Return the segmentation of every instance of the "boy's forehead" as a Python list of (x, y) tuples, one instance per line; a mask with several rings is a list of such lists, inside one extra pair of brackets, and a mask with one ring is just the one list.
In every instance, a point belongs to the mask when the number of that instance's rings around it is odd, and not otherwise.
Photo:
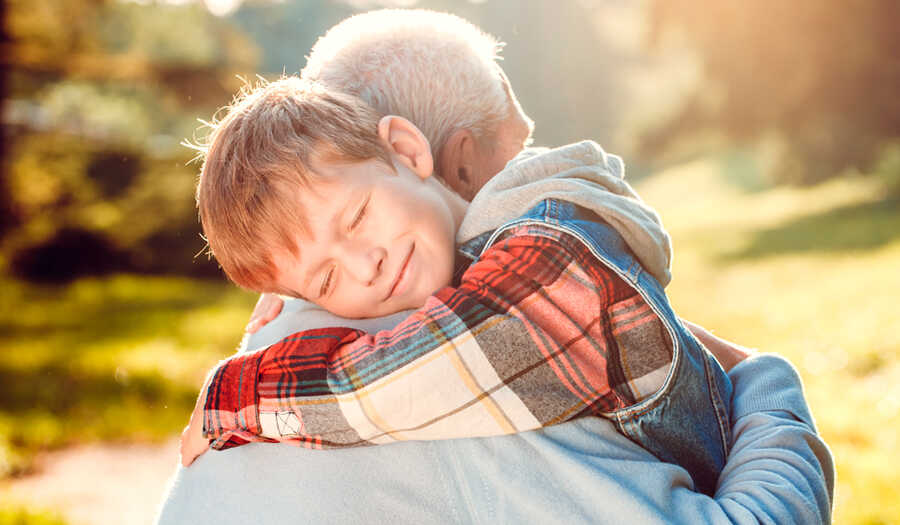
[[(277, 275), (276, 279), (282, 284), (280, 293), (301, 297), (300, 291), (296, 289), (296, 283), (305, 281), (307, 269), (304, 264), (304, 252), (315, 251), (314, 244), (319, 241), (316, 229), (333, 223), (334, 215), (340, 213), (350, 196), (360, 190), (362, 185), (355, 177), (334, 173), (342, 167), (333, 162), (329, 168), (317, 170), (314, 175), (306, 177), (302, 184), (295, 188), (293, 201), (290, 205), (290, 221), (283, 230), (286, 235), (281, 247), (274, 247), (270, 254)], [(283, 283), (291, 283), (292, 287), (284, 288)]]
[(317, 223), (330, 223), (334, 215), (340, 212), (350, 196), (364, 189), (365, 183), (356, 177), (344, 176), (326, 171), (307, 178), (294, 192), (294, 199), (291, 205), (290, 215), (293, 219), (289, 227), (297, 248), (302, 249), (302, 244), (316, 240), (315, 232)]
[(309, 214), (315, 213), (317, 217), (323, 211), (345, 205), (348, 199), (379, 184), (386, 175), (397, 175), (394, 167), (386, 167), (383, 162), (375, 159), (369, 159), (364, 161), (349, 161), (343, 160), (319, 161), (310, 166), (310, 174), (306, 177), (298, 191), (298, 199), (302, 206), (308, 209)]
[(344, 167), (335, 164), (316, 172), (314, 175), (307, 177), (303, 184), (297, 189), (297, 198), (299, 205), (303, 208), (307, 219), (314, 213), (320, 213), (340, 203), (341, 197), (349, 194), (365, 184), (365, 180), (361, 180)]

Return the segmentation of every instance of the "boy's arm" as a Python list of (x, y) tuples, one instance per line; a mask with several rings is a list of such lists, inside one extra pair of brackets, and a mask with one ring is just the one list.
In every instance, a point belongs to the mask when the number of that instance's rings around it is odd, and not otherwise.
[[(522, 227), (489, 248), (464, 276), (460, 287), (440, 290), (420, 309), (393, 330), (371, 334), (347, 328), (326, 328), (298, 333), (260, 351), (239, 355), (224, 362), (213, 372), (203, 413), (204, 430), (215, 448), (224, 448), (252, 441), (292, 441), (313, 448), (357, 446), (413, 439), (442, 439), (519, 432), (565, 421), (579, 415), (606, 412), (634, 402), (624, 386), (638, 378), (609, 373), (615, 338), (630, 330), (641, 330), (641, 316), (656, 318), (652, 311), (632, 317), (620, 326), (611, 326), (607, 309), (615, 302), (641, 300), (629, 286), (598, 264), (588, 250), (574, 238), (546, 227)], [(608, 377), (620, 378), (611, 386)]]

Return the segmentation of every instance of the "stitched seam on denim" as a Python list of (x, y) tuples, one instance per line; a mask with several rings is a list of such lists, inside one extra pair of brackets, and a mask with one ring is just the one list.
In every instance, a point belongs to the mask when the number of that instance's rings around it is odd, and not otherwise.
[(637, 282), (639, 274), (641, 273), (642, 268), (635, 258), (632, 262), (632, 263), (629, 269), (632, 273), (634, 277), (634, 281)]
[(631, 427), (633, 423), (633, 419), (625, 419), (617, 417), (614, 417), (613, 420), (621, 433), (630, 439), (638, 441), (639, 437), (635, 431)]
[(552, 224), (559, 224), (559, 216), (560, 214), (559, 205), (556, 201), (548, 198), (545, 202), (545, 219), (549, 221)]
[(720, 437), (724, 456), (728, 455), (730, 447), (731, 421), (729, 411), (724, 400), (720, 395), (718, 384), (715, 382), (710, 357), (706, 348), (689, 330), (685, 330), (688, 336), (693, 342), (700, 352), (699, 356), (703, 361), (709, 395), (715, 411), (716, 421), (719, 427)]
[(718, 422), (723, 453), (726, 457), (729, 451), (728, 434), (730, 430), (730, 421), (723, 421), (722, 414), (723, 416), (724, 402), (718, 394), (718, 389), (714, 381), (710, 362), (706, 355), (700, 354), (704, 364), (704, 368), (707, 378), (707, 383), (709, 391), (710, 399), (715, 409), (717, 424)]

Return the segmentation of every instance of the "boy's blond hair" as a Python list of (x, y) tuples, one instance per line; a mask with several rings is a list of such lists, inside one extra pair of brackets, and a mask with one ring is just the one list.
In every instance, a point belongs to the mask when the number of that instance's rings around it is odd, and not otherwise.
[(377, 158), (392, 167), (390, 154), (377, 133), (379, 117), (375, 111), (359, 98), (329, 90), (316, 83), (295, 77), (286, 77), (272, 83), (261, 81), (255, 86), (247, 85), (235, 99), (223, 118), (210, 124), (211, 132), (202, 145), (194, 145), (204, 159), (197, 191), (197, 202), (200, 218), (209, 248), (228, 277), (239, 286), (262, 292), (286, 293), (274, 284), (278, 276), (272, 255), (281, 250), (297, 255), (296, 235), (306, 229), (305, 214), (315, 211), (298, 209), (297, 193), (317, 177), (310, 162), (356, 162)]
[(363, 99), (383, 115), (391, 114), (406, 117), (424, 133), (437, 157), (451, 134), (460, 129), (469, 129), (482, 144), (489, 144), (499, 124), (507, 118), (518, 104), (497, 61), (504, 44), (464, 19), (451, 14), (418, 9), (385, 9), (355, 15), (335, 25), (313, 46), (301, 76), (325, 84), (328, 88), (346, 91)]

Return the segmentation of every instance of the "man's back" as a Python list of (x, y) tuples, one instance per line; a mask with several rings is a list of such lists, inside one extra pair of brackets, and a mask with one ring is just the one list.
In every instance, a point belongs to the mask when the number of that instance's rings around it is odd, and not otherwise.
[[(833, 486), (833, 464), (826, 446), (815, 433), (797, 374), (785, 360), (772, 356), (758, 356), (739, 364), (729, 374), (734, 384), (734, 443), (714, 500), (695, 491), (686, 470), (661, 461), (617, 432), (609, 421), (591, 417), (531, 432), (497, 437), (418, 442), (318, 452), (284, 445), (255, 444), (203, 454), (190, 468), (179, 468), (157, 518), (160, 525), (202, 522), (273, 524), (300, 521), (308, 523), (556, 523), (662, 523), (735, 522), (820, 523), (829, 521)], [(263, 339), (299, 330), (290, 308), (263, 333), (249, 338), (250, 349), (268, 342)]]

